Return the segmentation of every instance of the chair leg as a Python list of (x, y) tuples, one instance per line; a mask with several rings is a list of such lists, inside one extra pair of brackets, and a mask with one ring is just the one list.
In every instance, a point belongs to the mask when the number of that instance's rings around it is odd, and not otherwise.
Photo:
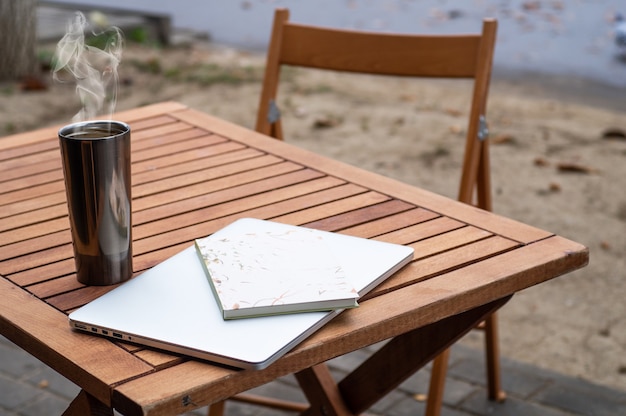
[(225, 405), (226, 401), (221, 401), (211, 404), (208, 408), (208, 416), (222, 416), (224, 415)]
[[(485, 332), (485, 344), (486, 366), (488, 399), (502, 403), (506, 398), (506, 392), (503, 391), (501, 385), (501, 377), (498, 335), (498, 327), (497, 312), (494, 312), (485, 319), (482, 326)], [(426, 416), (440, 416), (445, 388), (445, 380), (446, 376), (450, 350), (448, 348), (433, 360), (428, 396), (425, 413)]]
[(498, 326), (497, 313), (493, 313), (486, 318), (484, 327), (485, 331), (485, 351), (486, 355), (488, 399), (500, 402), (504, 401), (506, 398), (506, 394), (502, 389), (501, 385), (500, 356), (499, 358)]
[(450, 350), (448, 349), (439, 354), (433, 361), (429, 388), (425, 412), (425, 416), (440, 416), (443, 400), (443, 396), (445, 389), (445, 384)]

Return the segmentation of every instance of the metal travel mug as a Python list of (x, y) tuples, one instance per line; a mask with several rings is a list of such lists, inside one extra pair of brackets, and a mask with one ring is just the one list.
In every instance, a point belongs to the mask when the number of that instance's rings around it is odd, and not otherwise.
[(119, 283), (129, 279), (132, 274), (131, 193), (130, 138), (130, 128), (127, 124), (116, 121), (89, 121), (76, 123), (64, 127), (58, 132), (65, 181), (70, 223), (78, 282), (88, 285), (109, 285)]

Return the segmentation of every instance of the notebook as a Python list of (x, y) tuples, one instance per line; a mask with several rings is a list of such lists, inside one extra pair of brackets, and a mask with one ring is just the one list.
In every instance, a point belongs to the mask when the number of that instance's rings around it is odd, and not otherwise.
[[(339, 314), (341, 310), (299, 313), (232, 320), (223, 319), (195, 247), (191, 246), (68, 315), (70, 326), (74, 329), (111, 338), (156, 348), (243, 369), (264, 369)], [(410, 261), (413, 256), (413, 249), (405, 246), (321, 231), (314, 231), (322, 234), (325, 241), (341, 263), (361, 297)], [(245, 217), (234, 222), (215, 233), (223, 237), (248, 231), (260, 232), (269, 231), (283, 232), (295, 226)]]
[(209, 282), (225, 319), (236, 319), (297, 312), (324, 311), (356, 307), (359, 296), (342, 266), (320, 233), (306, 227), (289, 227), (285, 232), (268, 231), (258, 232), (248, 230), (238, 236), (229, 231), (227, 238), (220, 232), (195, 241), (197, 252), (206, 270)]

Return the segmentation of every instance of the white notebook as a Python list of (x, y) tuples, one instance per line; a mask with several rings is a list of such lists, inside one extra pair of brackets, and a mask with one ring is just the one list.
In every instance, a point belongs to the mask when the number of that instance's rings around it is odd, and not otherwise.
[(326, 311), (357, 307), (358, 293), (339, 261), (325, 240), (329, 236), (304, 227), (288, 227), (284, 230), (256, 231), (249, 230), (237, 235), (228, 231), (226, 237), (222, 231), (195, 241), (197, 252), (207, 272), (207, 276), (223, 315), (224, 319), (245, 318), (296, 312)]
[[(342, 311), (308, 312), (230, 320), (224, 320), (194, 245), (186, 249), (70, 314), (69, 321), (72, 328), (90, 333), (157, 348), (243, 369), (263, 369), (275, 361)], [(324, 237), (325, 242), (336, 257), (361, 297), (411, 260), (413, 256), (413, 248), (404, 246), (321, 231), (314, 231)], [(283, 232), (295, 226), (262, 220), (247, 218), (236, 221), (214, 234), (220, 236), (239, 235), (243, 232)]]

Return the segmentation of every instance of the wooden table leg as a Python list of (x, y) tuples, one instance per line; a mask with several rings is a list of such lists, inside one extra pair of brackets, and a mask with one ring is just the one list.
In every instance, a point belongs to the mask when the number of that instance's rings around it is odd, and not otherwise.
[(297, 373), (296, 377), (311, 406), (301, 415), (346, 416), (361, 414), (422, 367), (444, 351), (488, 316), (506, 303), (512, 297), (510, 296), (417, 329), (392, 339), (338, 384), (334, 380), (328, 368), (324, 363)]
[(302, 371), (296, 374), (296, 377), (311, 406), (300, 415), (312, 416), (314, 415), (333, 416), (349, 416), (354, 415), (347, 408), (344, 403), (340, 393), (328, 367), (323, 363)]
[(433, 362), (426, 406), (425, 415), (428, 416), (440, 416), (445, 386), (445, 381), (446, 377), (450, 351), (450, 349), (448, 348), (434, 358)]
[(388, 393), (394, 389), (410, 376), (459, 339), (490, 314), (505, 304), (510, 298), (510, 296), (415, 330), (399, 336), (391, 340), (340, 382), (338, 386), (345, 405), (353, 414), (360, 414), (369, 408)]
[(100, 416), (113, 416), (113, 410), (90, 395), (83, 390), (82, 389), (77, 396), (70, 404), (63, 414), (63, 416), (83, 416), (87, 415)]

